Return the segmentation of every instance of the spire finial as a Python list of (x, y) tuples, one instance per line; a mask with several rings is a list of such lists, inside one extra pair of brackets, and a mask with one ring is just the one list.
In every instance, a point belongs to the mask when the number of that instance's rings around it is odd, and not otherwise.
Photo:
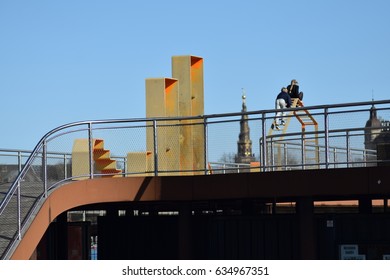
[(242, 88), (242, 96), (243, 104), (247, 103), (246, 102), (246, 99), (245, 90), (246, 89)]

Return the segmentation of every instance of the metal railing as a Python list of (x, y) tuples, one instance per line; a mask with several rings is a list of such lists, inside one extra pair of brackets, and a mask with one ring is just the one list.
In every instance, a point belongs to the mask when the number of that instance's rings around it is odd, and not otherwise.
[[(0, 184), (12, 183), (21, 171), (30, 155), (33, 154), (31, 150), (2, 149), (0, 150)], [(70, 175), (69, 164), (67, 164), (71, 159), (71, 153), (51, 152), (47, 152), (47, 158), (50, 162), (55, 160), (62, 163), (61, 169), (56, 170), (56, 177), (60, 177), (65, 179)]]
[[(362, 167), (371, 166), (384, 161), (377, 158), (377, 149), (364, 148), (364, 145), (358, 145), (359, 142), (364, 143), (363, 141), (369, 132), (372, 135), (379, 134), (371, 131), (376, 129), (360, 127), (352, 129), (320, 131), (312, 132), (283, 134), (283, 140), (278, 136), (269, 138), (267, 142), (267, 164), (263, 166), (266, 171), (304, 169), (337, 168)], [(309, 142), (315, 138), (320, 144), (307, 144), (305, 141)], [(330, 141), (338, 144), (333, 145), (329, 144)], [(312, 154), (312, 158), (308, 159), (308, 154)], [(325, 139), (328, 139), (328, 144), (326, 145)]]
[[(237, 172), (288, 170), (316, 168), (345, 168), (374, 165), (389, 161), (377, 158), (376, 149), (366, 149), (367, 139), (373, 139), (389, 131), (389, 127), (375, 128), (367, 128), (366, 124), (373, 106), (382, 120), (390, 120), (390, 100), (306, 107), (317, 121), (318, 125), (315, 131), (303, 130), (300, 123), (291, 121), (286, 134), (275, 133), (269, 136), (266, 133), (279, 110), (269, 110), (245, 112), (252, 141), (252, 155), (260, 164), (253, 168), (247, 164), (237, 164), (223, 160), (237, 151), (237, 142), (243, 113), (219, 114), (193, 117), (125, 119), (76, 122), (58, 127), (49, 132), (42, 138), (28, 157), (26, 151), (8, 150), (0, 150), (0, 176), (6, 173), (2, 168), (16, 168), (17, 172), (11, 181), (8, 175), (7, 180), (11, 184), (1, 199), (0, 208), (0, 218), (8, 212), (16, 213), (11, 245), (21, 239), (31, 217), (37, 210), (50, 191), (66, 182), (77, 179), (71, 171), (76, 162), (72, 162), (72, 150), (75, 139), (88, 139), (89, 147), (89, 171), (77, 177), (96, 178), (107, 175), (95, 171), (93, 156), (93, 139), (104, 139), (104, 144), (111, 154), (111, 158), (117, 160), (117, 168), (121, 170), (120, 176), (135, 176), (204, 175)], [(128, 154), (144, 153), (150, 159), (143, 170), (135, 168), (128, 160)], [(186, 154), (184, 159), (180, 157), (181, 149), (191, 147), (193, 154)], [(22, 199), (26, 196), (37, 198), (25, 207)], [(12, 246), (8, 246), (4, 253), (0, 251), (2, 258), (7, 257)], [(193, 139), (183, 139), (183, 134), (192, 135)], [(309, 144), (310, 139), (316, 139), (317, 145)], [(314, 161), (309, 157), (309, 153), (315, 153)], [(290, 113), (301, 108), (286, 109)], [(13, 160), (4, 160), (4, 158), (13, 158)], [(9, 206), (16, 205), (14, 209)]]

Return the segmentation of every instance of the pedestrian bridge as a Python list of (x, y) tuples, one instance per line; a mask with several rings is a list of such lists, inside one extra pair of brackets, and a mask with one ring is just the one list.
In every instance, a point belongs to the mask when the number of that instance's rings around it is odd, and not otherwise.
[[(287, 110), (287, 125), (280, 131), (269, 131), (277, 110), (271, 110), (209, 115), (195, 117), (128, 119), (89, 121), (77, 122), (61, 126), (47, 133), (39, 142), (33, 151), (0, 150), (1, 183), (0, 195), (0, 259), (20, 259), (29, 258), (49, 224), (62, 212), (81, 205), (119, 201), (190, 200), (244, 197), (292, 197), (305, 194), (328, 196), (330, 191), (342, 197), (352, 193), (362, 193), (367, 192), (366, 179), (373, 180), (368, 192), (380, 195), (385, 190), (377, 178), (376, 170), (384, 175), (382, 166), (389, 165), (389, 138), (390, 100), (293, 108)], [(315, 175), (302, 182), (298, 188), (290, 189), (288, 183), (304, 170), (325, 176), (329, 170), (340, 169), (339, 175), (353, 177), (353, 189), (350, 184), (342, 189), (336, 187), (336, 183), (326, 191), (320, 189), (321, 183), (315, 181)], [(240, 126), (244, 123), (250, 127), (251, 151), (247, 156), (254, 160), (247, 163), (235, 163)], [(257, 180), (273, 175), (272, 180), (276, 185), (273, 190), (266, 190)], [(304, 124), (302, 114), (309, 114), (316, 123), (312, 127)], [(286, 171), (282, 177), (275, 171)], [(381, 177), (382, 182), (388, 178)]]

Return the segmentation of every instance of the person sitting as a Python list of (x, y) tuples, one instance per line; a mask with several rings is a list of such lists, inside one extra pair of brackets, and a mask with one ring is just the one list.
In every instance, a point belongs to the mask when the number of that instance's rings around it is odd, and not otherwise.
[(290, 85), (287, 86), (288, 95), (289, 94), (291, 98), (299, 98), (301, 101), (303, 98), (303, 92), (300, 92), (299, 89), (299, 85), (297, 80), (296, 79), (292, 79)]

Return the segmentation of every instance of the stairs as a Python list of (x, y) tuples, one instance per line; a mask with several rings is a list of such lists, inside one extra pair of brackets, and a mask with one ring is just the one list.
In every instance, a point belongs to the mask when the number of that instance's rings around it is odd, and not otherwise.
[[(94, 167), (93, 170), (94, 174), (100, 174), (104, 176), (111, 177), (121, 177), (122, 170), (116, 168), (116, 160), (111, 159), (110, 151), (104, 148), (104, 139), (93, 139), (92, 142), (93, 163)], [(89, 167), (90, 166), (89, 159), (89, 143), (88, 139), (75, 139), (74, 142), (72, 152), (72, 175), (76, 180), (80, 180), (87, 179), (90, 172)]]
[[(304, 158), (303, 164), (319, 164), (319, 155), (320, 153), (319, 148), (319, 144), (317, 135), (318, 129), (318, 123), (310, 113), (304, 106), (302, 101), (297, 98), (293, 101), (296, 103), (296, 107), (302, 107), (302, 110), (298, 110), (293, 112), (294, 115), (301, 124), (302, 130)], [(308, 136), (304, 133), (309, 125), (313, 127), (315, 133)]]
[(297, 98), (294, 98), (292, 103), (292, 107), (294, 108), (298, 108), (299, 107), (303, 108), (302, 110), (294, 111), (293, 110), (293, 114), (298, 120), (301, 123), (302, 127), (303, 132), (307, 126), (311, 125), (316, 126), (318, 126), (318, 124), (314, 118), (310, 113), (308, 110), (306, 110), (304, 106), (302, 101)]
[(110, 152), (109, 150), (104, 149), (104, 140), (100, 139), (96, 139), (94, 140), (93, 151), (93, 158), (95, 162), (95, 170), (97, 170), (101, 174), (105, 174), (105, 176), (114, 177), (121, 177), (121, 175), (117, 175), (123, 172), (122, 171), (122, 170), (116, 168), (116, 160), (111, 159)]

